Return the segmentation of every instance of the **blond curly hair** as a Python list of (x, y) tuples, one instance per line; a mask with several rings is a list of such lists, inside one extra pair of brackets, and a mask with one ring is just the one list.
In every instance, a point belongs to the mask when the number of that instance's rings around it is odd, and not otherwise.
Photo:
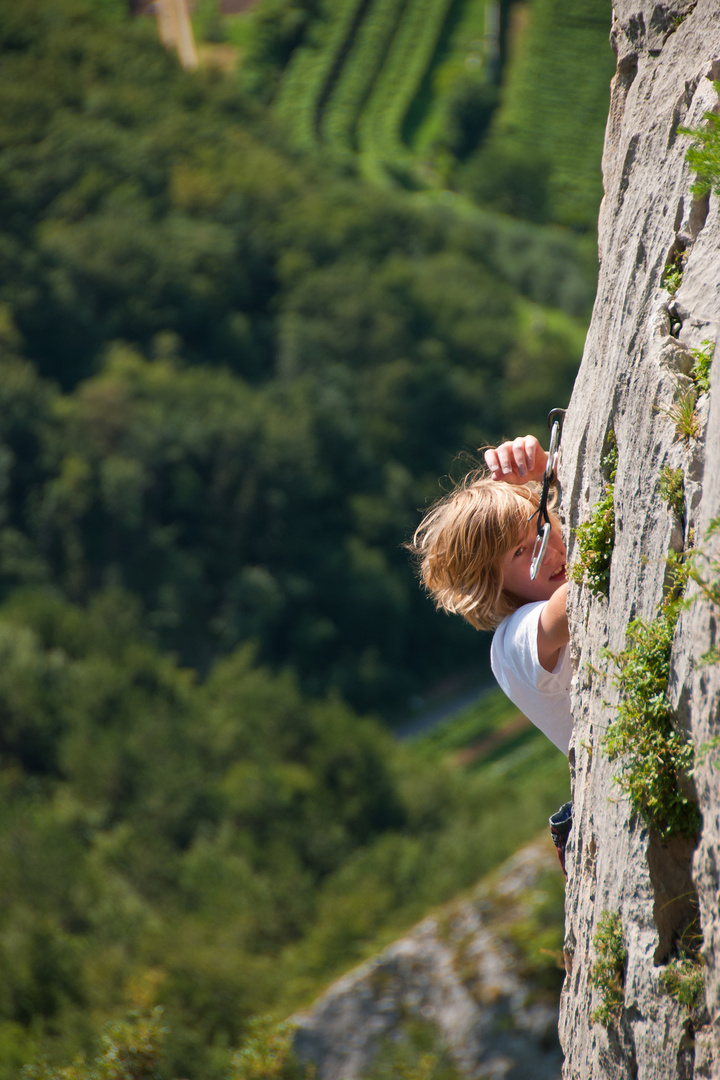
[[(540, 488), (539, 484), (514, 485), (490, 479), (479, 470), (469, 474), (457, 488), (434, 504), (425, 515), (407, 548), (416, 556), (420, 579), (440, 610), (460, 615), (476, 629), (494, 630), (506, 616), (526, 602), (504, 590), (502, 563), (503, 557), (526, 537), (529, 521), (539, 505)], [(551, 515), (554, 527), (559, 527), (558, 519)]]

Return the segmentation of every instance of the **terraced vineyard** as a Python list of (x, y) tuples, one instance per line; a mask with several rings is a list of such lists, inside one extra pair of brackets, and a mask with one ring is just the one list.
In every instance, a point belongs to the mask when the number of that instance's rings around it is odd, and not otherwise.
[[(339, 160), (359, 153), (363, 173), (381, 181), (413, 159), (413, 147), (403, 140), (403, 125), (425, 82), (440, 59), (449, 26), (467, 20), (469, 8), (473, 24), (483, 19), (486, 0), (326, 0), (318, 24), (323, 30), (295, 51), (285, 71), (272, 107), (300, 148), (323, 147)], [(495, 50), (495, 43), (488, 42), (487, 50)], [(486, 2), (496, 10), (496, 0)]]
[(325, 0), (323, 21), (327, 26), (319, 42), (297, 49), (286, 70), (274, 103), (274, 111), (292, 133), (293, 141), (302, 148), (309, 148), (318, 143), (321, 116), (357, 31), (372, 0)]
[[(608, 43), (609, 15), (606, 0), (569, 0), (561, 7), (549, 0), (320, 0), (311, 27), (281, 73), (271, 108), (298, 149), (321, 151), (337, 163), (355, 168), (368, 179), (379, 183), (398, 182), (412, 188), (453, 188), (467, 193), (477, 202), (513, 215), (593, 230), (601, 192), (599, 166), (613, 59)], [(518, 185), (517, 173), (526, 173), (525, 186), (532, 191), (538, 182), (549, 184), (540, 211), (525, 213), (521, 198), (508, 204), (504, 191)]]

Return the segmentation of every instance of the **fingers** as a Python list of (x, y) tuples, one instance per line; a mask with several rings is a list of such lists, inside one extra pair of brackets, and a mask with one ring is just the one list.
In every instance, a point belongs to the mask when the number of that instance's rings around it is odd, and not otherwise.
[(519, 484), (532, 479), (538, 479), (542, 474), (547, 456), (534, 436), (529, 435), (504, 442), (499, 447), (485, 451), (485, 460), (493, 479)]

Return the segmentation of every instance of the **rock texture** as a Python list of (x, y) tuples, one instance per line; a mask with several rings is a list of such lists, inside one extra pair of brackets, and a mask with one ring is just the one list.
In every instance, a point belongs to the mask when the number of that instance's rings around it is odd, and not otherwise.
[[(610, 430), (616, 435), (619, 461), (615, 490), (617, 526), (608, 600), (593, 598), (585, 588), (573, 586), (570, 601), (573, 648), (576, 662), (573, 696), (576, 730), (571, 756), (574, 785), (575, 823), (566, 900), (566, 979), (562, 997), (560, 1032), (565, 1058), (564, 1079), (690, 1080), (695, 1077), (720, 1077), (720, 977), (718, 966), (720, 935), (720, 788), (717, 755), (708, 754), (693, 777), (704, 822), (698, 847), (681, 839), (662, 844), (632, 813), (613, 777), (618, 767), (607, 761), (600, 745), (618, 692), (604, 676), (603, 648), (622, 650), (628, 623), (634, 617), (654, 618), (662, 599), (668, 553), (694, 542), (717, 557), (717, 539), (704, 540), (707, 525), (720, 511), (720, 362), (713, 367), (710, 396), (699, 399), (700, 436), (685, 442), (661, 409), (671, 404), (693, 357), (689, 351), (717, 338), (720, 321), (720, 207), (715, 196), (695, 201), (689, 192), (693, 177), (684, 159), (690, 141), (677, 128), (700, 126), (704, 112), (719, 107), (713, 80), (720, 80), (720, 2), (615, 0), (611, 38), (617, 56), (603, 162), (605, 192), (599, 228), (600, 278), (594, 313), (563, 433), (563, 509), (568, 527), (584, 521), (602, 492), (601, 462)], [(698, 599), (681, 617), (674, 639), (671, 690), (678, 720), (700, 749), (719, 733), (720, 665), (699, 666), (699, 658), (715, 643), (718, 609)], [(608, 1031), (590, 1018), (599, 1001), (591, 982), (598, 922), (604, 910), (620, 914), (628, 953), (624, 976), (625, 1007)], [(691, 1015), (664, 992), (659, 978), (681, 943), (698, 904), (706, 959), (707, 1013)], [(684, 469), (686, 504), (684, 521), (660, 498), (658, 481), (664, 465)], [(683, 279), (674, 299), (661, 284), (664, 267), (683, 259)]]
[(298, 1024), (295, 1047), (300, 1059), (316, 1064), (318, 1080), (352, 1080), (366, 1073), (383, 1041), (403, 1039), (407, 1020), (432, 1024), (459, 1069), (467, 1076), (490, 1080), (560, 1080), (561, 1056), (557, 1036), (557, 993), (549, 992), (520, 971), (508, 928), (526, 918), (535, 905), (546, 902), (545, 883), (556, 885), (562, 878), (550, 837), (546, 835), (518, 853), (470, 899), (421, 922), (410, 934), (336, 982), (308, 1012), (293, 1018)]

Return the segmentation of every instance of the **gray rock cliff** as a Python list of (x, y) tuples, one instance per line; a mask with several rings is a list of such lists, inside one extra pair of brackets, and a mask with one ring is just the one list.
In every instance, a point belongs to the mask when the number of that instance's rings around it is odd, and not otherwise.
[[(599, 230), (600, 279), (592, 321), (565, 424), (560, 475), (566, 524), (574, 529), (589, 516), (602, 491), (602, 459), (613, 431), (619, 459), (614, 493), (616, 528), (607, 601), (576, 585), (571, 588), (570, 611), (576, 671), (572, 694), (576, 726), (571, 758), (575, 822), (566, 899), (566, 977), (561, 1006), (560, 1035), (565, 1055), (564, 1080), (720, 1077), (718, 944), (720, 940), (720, 773), (708, 744), (719, 733), (720, 665), (700, 663), (715, 641), (719, 610), (690, 585), (687, 596), (697, 598), (681, 615), (673, 641), (669, 689), (678, 728), (686, 731), (701, 755), (693, 779), (702, 819), (699, 842), (679, 836), (665, 842), (645, 826), (614, 779), (619, 762), (610, 763), (601, 743), (619, 697), (602, 650), (622, 651), (628, 623), (634, 618), (655, 619), (667, 584), (667, 555), (694, 544), (717, 558), (718, 538), (705, 539), (708, 524), (720, 511), (720, 363), (713, 367), (710, 394), (698, 398), (698, 436), (683, 439), (665, 412), (685, 389), (693, 352), (717, 338), (720, 321), (720, 206), (715, 196), (694, 200), (690, 192), (693, 177), (684, 157), (690, 141), (677, 128), (701, 126), (704, 112), (718, 109), (718, 96), (712, 81), (720, 79), (720, 3), (716, 0), (657, 4), (647, 0), (617, 0), (610, 37), (617, 57), (603, 159), (604, 191)], [(627, 954), (622, 973), (624, 1003), (608, 1027), (591, 1019), (601, 1001), (591, 976), (599, 955), (595, 939), (604, 911), (619, 917)], [(707, 1010), (685, 1008), (664, 990), (662, 975), (689, 943), (696, 949), (702, 934)], [(664, 466), (684, 470), (685, 512), (675, 512), (660, 495), (660, 478)], [(665, 267), (681, 268), (681, 282), (674, 296), (662, 284)], [(571, 563), (579, 550), (568, 529)], [(710, 574), (710, 563), (702, 558), (697, 564)]]

